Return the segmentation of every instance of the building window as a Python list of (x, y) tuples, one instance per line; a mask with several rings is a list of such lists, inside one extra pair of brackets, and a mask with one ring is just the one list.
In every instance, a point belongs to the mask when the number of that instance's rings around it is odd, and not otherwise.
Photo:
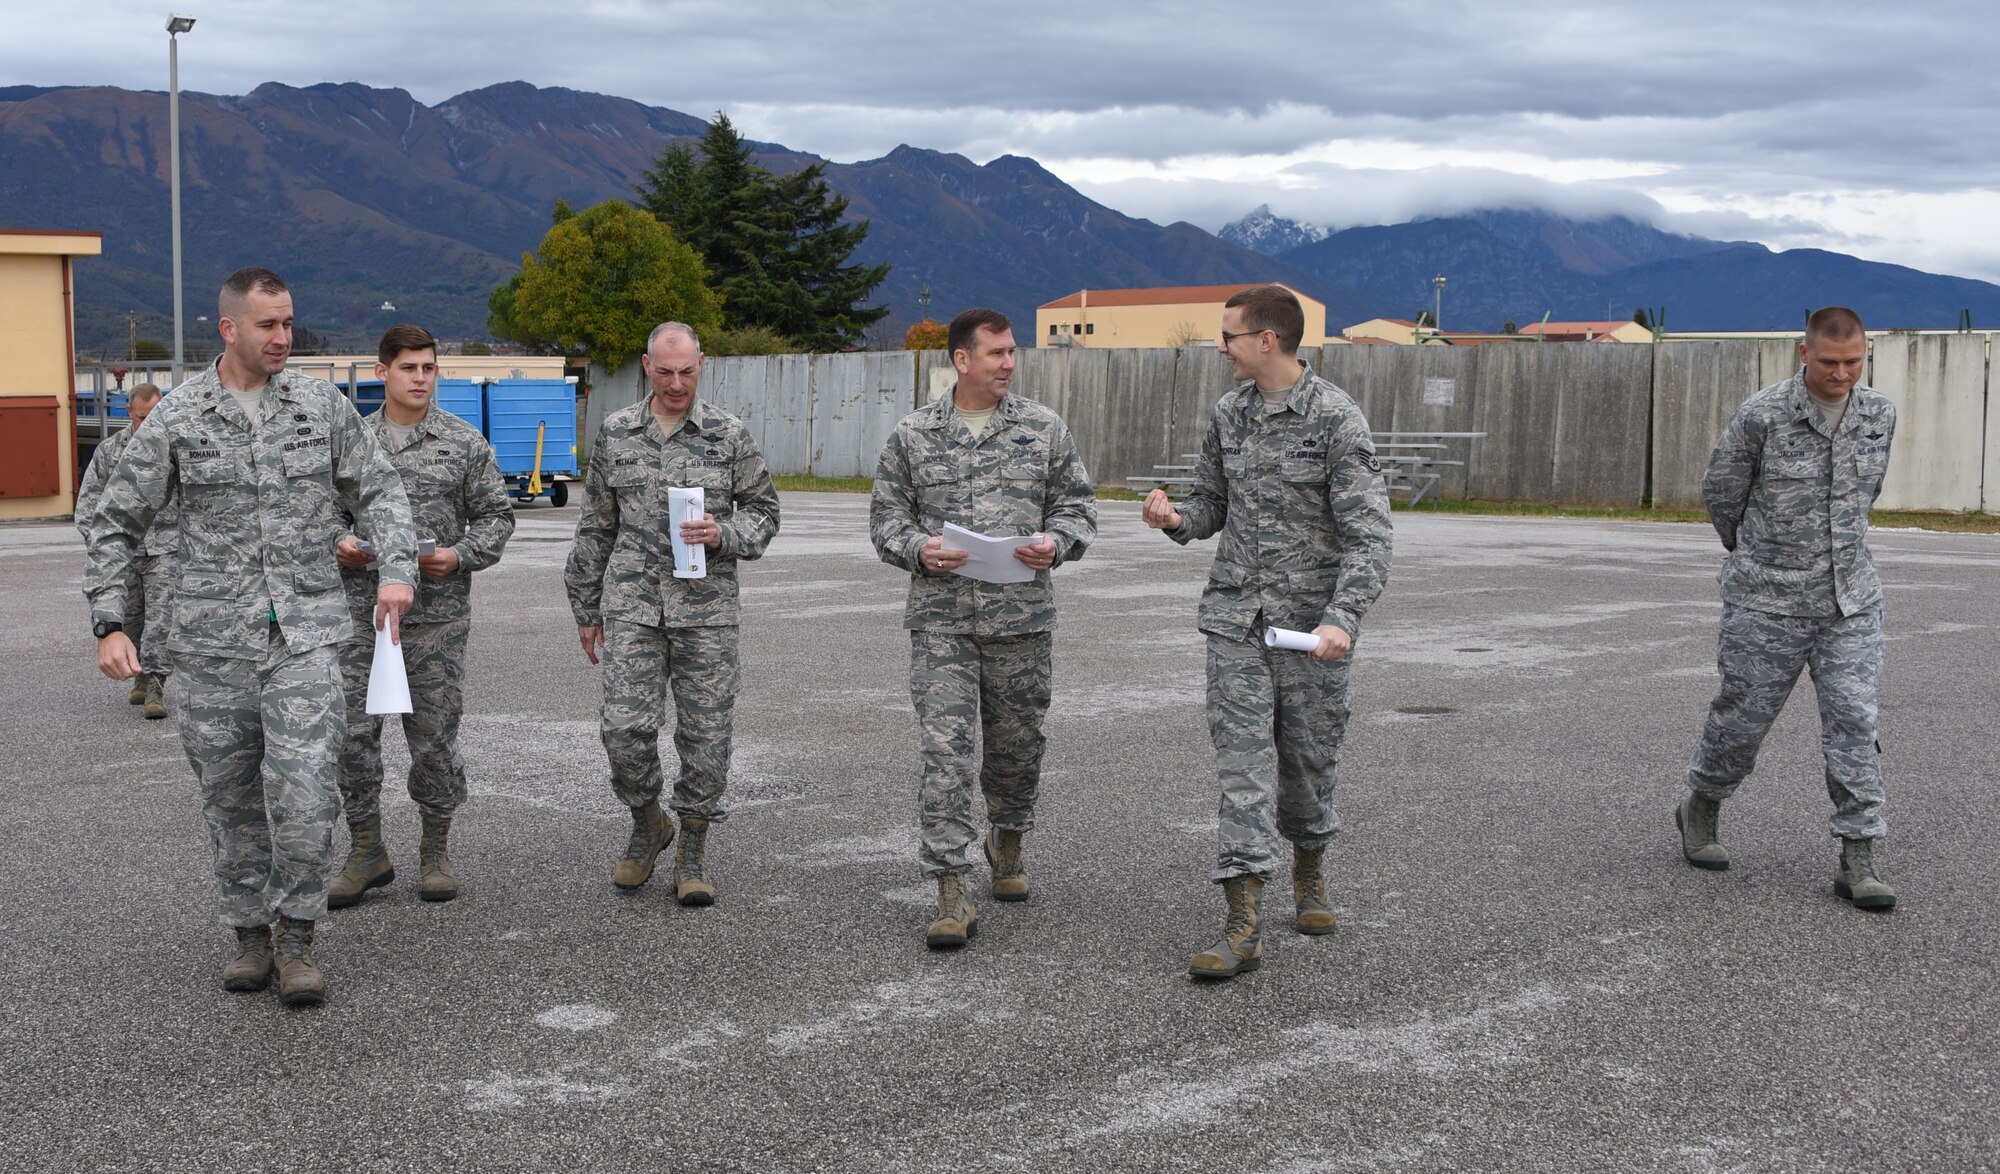
[(1085, 325), (1085, 334), (1094, 334), (1094, 323), (1090, 323)]
[(1049, 326), (1048, 332), (1051, 337), (1057, 336), (1058, 330), (1057, 324), (1051, 323)]

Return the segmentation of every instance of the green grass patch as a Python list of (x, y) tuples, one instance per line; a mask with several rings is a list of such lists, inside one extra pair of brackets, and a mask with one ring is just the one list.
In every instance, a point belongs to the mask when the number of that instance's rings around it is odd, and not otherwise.
[[(1653, 509), (1455, 499), (1439, 500), (1434, 512), (1473, 516), (1567, 517), (1605, 520), (1709, 524), (1705, 511), (1693, 509)], [(1877, 527), (1921, 529), (1952, 532), (2000, 533), (2000, 515), (1981, 512), (1958, 513), (1935, 511), (1873, 511), (1871, 524)], [(832, 478), (803, 475), (786, 475), (773, 478), (780, 492), (869, 493), (873, 487), (871, 478)], [(1120, 486), (1096, 486), (1098, 500), (1143, 501), (1147, 492)], [(1433, 503), (1428, 498), (1416, 508), (1416, 512), (1433, 512)], [(1398, 513), (1410, 509), (1405, 503), (1391, 503)]]
[(838, 478), (805, 475), (778, 475), (773, 478), (776, 489), (783, 492), (871, 493), (873, 478), (852, 477)]

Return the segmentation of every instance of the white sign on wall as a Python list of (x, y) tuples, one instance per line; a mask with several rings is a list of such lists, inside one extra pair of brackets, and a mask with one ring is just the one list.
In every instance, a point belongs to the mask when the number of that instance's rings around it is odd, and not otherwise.
[(1455, 379), (1451, 377), (1428, 377), (1424, 379), (1423, 402), (1424, 406), (1435, 406), (1448, 407), (1453, 406), (1455, 397)]

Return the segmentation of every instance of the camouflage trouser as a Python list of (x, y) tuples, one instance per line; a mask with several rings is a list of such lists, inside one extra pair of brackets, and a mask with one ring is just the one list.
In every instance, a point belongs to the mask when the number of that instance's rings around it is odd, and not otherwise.
[[(400, 717), (411, 760), (407, 792), (426, 817), (449, 819), (467, 796), (467, 783), (457, 743), (463, 708), (462, 684), (469, 621), (404, 624), (400, 631), (413, 712)], [(346, 737), (340, 753), (338, 779), (349, 824), (379, 816), (383, 773), (380, 744), (384, 718), (365, 711), (375, 644), (372, 620), (359, 628), (364, 633), (343, 643), (340, 655), (346, 698)]]
[(1340, 826), (1334, 803), (1340, 747), (1348, 719), (1349, 658), (1323, 663), (1303, 653), (1266, 648), (1260, 631), (1242, 639), (1207, 635), (1208, 714), (1220, 785), (1217, 865), (1210, 878), (1217, 882), (1248, 873), (1271, 878), (1280, 867), (1281, 837), (1311, 851), (1327, 845)]
[(340, 811), (334, 764), (343, 733), (343, 700), (336, 647), (329, 645), (296, 654), (288, 649), (276, 625), (269, 626), (268, 645), (258, 660), (179, 653), (170, 683), (181, 741), (197, 778), (211, 840), (213, 871), (219, 882), (221, 922), (234, 927), (269, 924), (279, 915), (317, 921), (326, 911), (334, 821)]
[[(166, 634), (171, 630), (173, 595), (178, 583), (178, 558), (172, 555), (141, 555), (135, 560), (138, 588), (127, 601), (125, 630), (137, 649), (142, 672), (165, 680), (172, 670), (166, 644)], [(142, 639), (142, 632), (150, 625), (156, 637), (149, 641)]]
[(663, 628), (605, 619), (601, 735), (610, 762), (614, 794), (629, 808), (658, 801), (664, 788), (658, 741), (669, 687), (675, 707), (674, 745), (681, 764), (670, 807), (677, 812), (719, 823), (724, 817), (722, 802), (731, 755), (734, 701), (740, 684), (737, 626)]
[(920, 731), (922, 778), (920, 789), (921, 865), (927, 877), (968, 870), (979, 833), (972, 819), (972, 790), (976, 774), (991, 826), (1027, 831), (1032, 828), (1044, 743), (1041, 725), (1051, 699), (1052, 632), (1003, 637), (985, 637), (912, 631), (910, 687)]
[(1719, 800), (1729, 798), (1753, 768), (1759, 747), (1784, 705), (1802, 668), (1810, 670), (1817, 694), (1827, 789), (1836, 809), (1829, 824), (1834, 837), (1873, 839), (1885, 835), (1886, 827), (1880, 813), (1885, 797), (1877, 740), (1877, 692), (1884, 652), (1881, 607), (1838, 618), (1789, 617), (1725, 604), (1720, 630), (1717, 660), (1723, 683), (1711, 706), (1690, 765), (1689, 784), (1693, 790)]

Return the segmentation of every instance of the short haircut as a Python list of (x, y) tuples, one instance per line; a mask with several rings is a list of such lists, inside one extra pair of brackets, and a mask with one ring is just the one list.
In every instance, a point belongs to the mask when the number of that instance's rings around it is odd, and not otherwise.
[(423, 327), (407, 323), (398, 323), (387, 329), (378, 343), (378, 361), (385, 366), (391, 365), (400, 354), (405, 351), (429, 349), (435, 353), (437, 346), (435, 338)]
[(1844, 342), (1859, 336), (1865, 337), (1865, 327), (1859, 315), (1851, 309), (1843, 306), (1827, 306), (1814, 311), (1807, 320), (1805, 339), (1808, 343), (1820, 339), (1831, 342)]
[(1011, 330), (1011, 320), (999, 311), (989, 308), (980, 307), (966, 310), (955, 316), (948, 328), (947, 343), (947, 354), (952, 357), (960, 350), (965, 350), (970, 356), (978, 331), (984, 329), (996, 334)]
[(289, 294), (289, 288), (280, 276), (270, 270), (258, 267), (248, 267), (237, 270), (228, 277), (221, 288), (218, 303), (219, 315), (234, 318), (234, 310), (241, 307), (250, 292), (255, 291), (271, 295)]
[(1280, 285), (1266, 284), (1242, 290), (1227, 300), (1225, 308), (1242, 308), (1244, 324), (1253, 332), (1273, 331), (1281, 351), (1286, 354), (1296, 354), (1304, 335), (1304, 315), (1300, 303), (1291, 291)]
[(136, 405), (159, 399), (164, 394), (158, 385), (148, 382), (135, 384), (128, 393), (128, 405)]
[(661, 322), (650, 332), (646, 346), (646, 354), (651, 355), (655, 343), (663, 334), (676, 333), (683, 335), (692, 343), (698, 356), (702, 354), (701, 344), (698, 336), (692, 327), (684, 323), (676, 321)]

